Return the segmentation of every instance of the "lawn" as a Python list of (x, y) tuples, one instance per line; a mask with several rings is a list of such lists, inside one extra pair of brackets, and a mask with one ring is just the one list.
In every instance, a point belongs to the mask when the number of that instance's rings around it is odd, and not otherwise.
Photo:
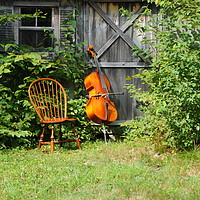
[(38, 151), (37, 149), (27, 150), (1, 150), (0, 157), (0, 200), (47, 200), (51, 199), (60, 200), (131, 200), (139, 199), (146, 200), (150, 199), (157, 200), (181, 199), (190, 200), (200, 199), (200, 150), (198, 149), (190, 152), (157, 154), (154, 152), (153, 147), (144, 141), (137, 142), (109, 142), (107, 146), (102, 140), (94, 143), (88, 143), (82, 144), (83, 150), (75, 150), (68, 148), (56, 149), (55, 153), (50, 153), (44, 150)]

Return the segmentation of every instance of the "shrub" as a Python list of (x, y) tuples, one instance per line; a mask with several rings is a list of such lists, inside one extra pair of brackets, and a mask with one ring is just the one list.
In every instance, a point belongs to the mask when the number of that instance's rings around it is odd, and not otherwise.
[[(153, 141), (159, 151), (167, 148), (186, 149), (192, 148), (200, 143), (200, 95), (199, 91), (200, 73), (200, 52), (199, 46), (200, 42), (199, 27), (199, 18), (200, 14), (199, 1), (195, 0), (191, 1), (181, 0), (173, 1), (161, 0), (151, 1), (155, 2), (160, 9), (157, 17), (149, 21), (147, 27), (136, 26), (141, 30), (146, 32), (143, 42), (152, 46), (149, 50), (149, 56), (152, 57), (152, 70), (143, 70), (143, 72), (132, 78), (141, 78), (149, 87), (149, 91), (141, 92), (135, 89), (133, 85), (127, 85), (131, 94), (140, 101), (148, 103), (148, 106), (141, 107), (144, 115), (128, 124), (133, 130), (128, 139), (143, 136)], [(157, 39), (149, 39), (147, 32), (150, 32)], [(147, 8), (144, 14), (151, 14), (150, 10)], [(137, 49), (134, 53), (141, 53)]]

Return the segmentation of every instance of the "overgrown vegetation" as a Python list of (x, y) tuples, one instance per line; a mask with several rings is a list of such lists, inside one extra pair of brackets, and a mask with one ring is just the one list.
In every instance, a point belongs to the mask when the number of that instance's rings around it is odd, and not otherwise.
[[(7, 13), (6, 15), (2, 15), (1, 13), (0, 18), (0, 26), (2, 26), (6, 24), (8, 22), (14, 22), (16, 20), (20, 20), (26, 18), (30, 18), (39, 17), (39, 16), (43, 18), (44, 18), (46, 17), (42, 15), (42, 12), (38, 12), (32, 15), (33, 14), (13, 14)], [(0, 9), (2, 12), (3, 10), (4, 9)]]
[[(196, 147), (200, 142), (200, 33), (199, 35), (200, 4), (199, 0), (193, 0), (189, 1), (185, 0), (170, 1), (166, 0), (149, 0), (150, 4), (154, 2), (160, 8), (157, 17), (153, 16), (146, 27), (142, 26), (139, 21), (136, 28), (140, 29), (144, 37), (143, 42), (151, 47), (146, 53), (152, 57), (152, 70), (145, 70), (132, 78), (141, 78), (149, 87), (149, 91), (143, 92), (135, 89), (133, 85), (127, 85), (131, 94), (145, 105), (140, 108), (145, 115), (127, 125), (132, 128), (132, 132), (127, 139), (133, 139), (139, 137), (145, 137), (154, 142), (158, 151), (166, 150), (166, 148), (179, 149), (187, 149)], [(147, 7), (143, 15), (151, 15), (151, 11)], [(153, 34), (154, 39), (148, 38), (148, 33)], [(141, 53), (139, 50), (135, 50), (135, 53)], [(126, 11), (121, 11), (126, 15)]]
[[(152, 47), (144, 53), (152, 57), (152, 70), (143, 70), (143, 72), (133, 77), (142, 79), (144, 83), (149, 85), (149, 91), (143, 92), (135, 89), (133, 85), (128, 85), (127, 87), (134, 98), (143, 103), (141, 109), (144, 115), (128, 124), (124, 125), (133, 131), (124, 136), (129, 140), (140, 137), (144, 137), (155, 144), (158, 151), (164, 151), (168, 148), (175, 149), (187, 149), (197, 147), (200, 141), (200, 95), (199, 91), (200, 63), (200, 51), (199, 47), (200, 41), (199, 26), (200, 8), (198, 0), (193, 0), (189, 1), (183, 0), (172, 1), (162, 0), (148, 0), (149, 3), (155, 3), (160, 8), (157, 16), (148, 21), (148, 27), (141, 26), (138, 20), (137, 27), (144, 37), (143, 42)], [(70, 26), (66, 26), (66, 41), (60, 45), (57, 45), (57, 52), (50, 48), (48, 50), (53, 56), (50, 60), (43, 57), (47, 54), (41, 54), (34, 52), (30, 53), (29, 49), (21, 47), (13, 43), (0, 44), (6, 53), (0, 55), (0, 140), (1, 138), (0, 148), (5, 148), (10, 146), (29, 145), (35, 144), (40, 131), (38, 119), (30, 105), (27, 94), (27, 90), (30, 83), (37, 78), (44, 77), (51, 77), (56, 79), (64, 85), (69, 95), (69, 115), (78, 119), (77, 128), (82, 140), (94, 138), (97, 127), (92, 126), (85, 114), (85, 103), (83, 83), (83, 76), (88, 67), (84, 60), (84, 56), (79, 49), (83, 44), (72, 44), (70, 39), (76, 28), (76, 22), (70, 15), (65, 22)], [(0, 25), (3, 26), (6, 21), (20, 20), (25, 17), (35, 17), (33, 16), (8, 15), (0, 18)], [(144, 15), (152, 15), (147, 5)], [(148, 33), (153, 34), (155, 39), (149, 39)], [(143, 53), (135, 49), (134, 53), (138, 54)], [(122, 10), (125, 15), (127, 11)], [(37, 16), (42, 14), (37, 12)]]
[[(90, 139), (94, 137), (94, 131), (99, 127), (93, 127), (87, 118), (85, 112), (85, 103), (83, 83), (83, 76), (88, 67), (84, 59), (84, 56), (79, 49), (83, 44), (73, 44), (70, 39), (70, 35), (74, 34), (76, 23), (70, 14), (65, 22), (66, 24), (66, 40), (61, 45), (57, 45), (57, 52), (50, 48), (47, 50), (55, 56), (50, 59), (45, 59), (46, 53), (42, 55), (41, 53), (31, 52), (25, 47), (21, 47), (13, 43), (0, 44), (6, 53), (0, 54), (0, 135), (0, 148), (19, 146), (24, 144), (28, 145), (36, 144), (35, 140), (38, 136), (40, 131), (38, 118), (32, 108), (28, 98), (27, 90), (31, 82), (37, 78), (46, 77), (50, 77), (55, 79), (62, 83), (67, 90), (69, 105), (69, 115), (72, 117), (77, 118), (77, 132), (79, 132), (82, 140), (86, 139)], [(14, 19), (22, 18), (22, 16), (9, 15), (2, 21), (1, 19), (1, 24), (2, 26), (5, 20), (11, 21)]]
[(155, 153), (152, 146), (142, 140), (140, 143), (136, 142), (122, 143), (110, 143), (106, 146), (104, 142), (86, 143), (83, 144), (83, 150), (79, 150), (71, 151), (68, 147), (51, 154), (46, 154), (41, 151), (35, 150), (2, 150), (0, 156), (0, 190), (1, 194), (0, 199), (5, 200), (15, 199), (44, 200), (54, 199), (59, 200), (95, 200), (133, 200), (138, 199), (169, 200), (185, 200), (198, 200), (200, 197), (200, 175), (199, 171), (200, 165), (200, 155), (199, 150), (174, 154), (165, 153), (160, 155)]

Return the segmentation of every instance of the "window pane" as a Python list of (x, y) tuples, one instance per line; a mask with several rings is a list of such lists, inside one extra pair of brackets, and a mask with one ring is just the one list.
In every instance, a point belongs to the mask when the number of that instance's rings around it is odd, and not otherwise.
[[(26, 19), (22, 19), (22, 26), (36, 26), (36, 18), (24, 18)], [(33, 14), (37, 11), (36, 10), (35, 8), (21, 8), (21, 14)]]
[(31, 31), (21, 30), (20, 33), (20, 44), (23, 44), (31, 46), (35, 48), (40, 48), (51, 47), (52, 45), (52, 39), (49, 35), (49, 34), (43, 31)]
[(43, 26), (47, 27), (51, 27), (52, 12), (52, 10), (48, 8), (41, 8), (43, 9), (38, 9), (38, 12), (42, 11), (42, 14), (40, 15), (45, 16), (45, 18), (39, 17), (38, 18), (38, 22), (37, 26), (40, 27), (45, 27)]

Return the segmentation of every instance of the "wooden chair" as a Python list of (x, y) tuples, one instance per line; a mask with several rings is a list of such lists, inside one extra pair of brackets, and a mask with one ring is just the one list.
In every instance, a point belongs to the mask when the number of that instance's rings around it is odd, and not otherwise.
[[(57, 81), (53, 79), (49, 78), (41, 78), (32, 82), (29, 87), (28, 92), (29, 97), (32, 105), (33, 105), (34, 109), (38, 115), (40, 119), (40, 124), (44, 124), (41, 135), (40, 134), (40, 139), (38, 143), (38, 148), (40, 149), (42, 144), (46, 145), (50, 145), (50, 151), (53, 152), (54, 150), (54, 144), (58, 143), (69, 142), (76, 142), (77, 145), (80, 150), (81, 148), (80, 142), (78, 136), (74, 128), (74, 123), (76, 119), (70, 118), (67, 117), (67, 96), (65, 91), (62, 85)], [(71, 139), (65, 140), (62, 139), (62, 124), (65, 123), (70, 123), (72, 130), (73, 130), (75, 139)], [(59, 136), (59, 140), (55, 141), (54, 130), (54, 124), (59, 124), (60, 126)], [(51, 130), (50, 138), (49, 142), (47, 142), (43, 141), (45, 136), (45, 134), (50, 124)]]

